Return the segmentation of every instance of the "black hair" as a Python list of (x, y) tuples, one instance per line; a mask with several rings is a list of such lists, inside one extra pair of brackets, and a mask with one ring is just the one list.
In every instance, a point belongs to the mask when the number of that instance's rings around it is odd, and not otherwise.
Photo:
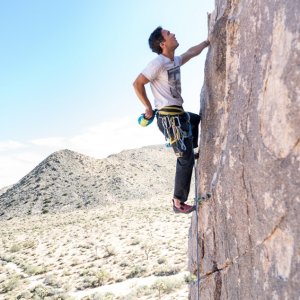
[(149, 46), (153, 52), (158, 53), (156, 54), (161, 54), (162, 52), (162, 48), (160, 47), (160, 43), (164, 41), (164, 39), (162, 35), (162, 28), (163, 27), (159, 26), (152, 32), (148, 40)]

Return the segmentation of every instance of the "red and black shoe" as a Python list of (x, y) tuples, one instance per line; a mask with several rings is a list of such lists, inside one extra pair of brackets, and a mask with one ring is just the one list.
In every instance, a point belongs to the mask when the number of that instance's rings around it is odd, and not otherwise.
[(171, 200), (173, 201), (173, 211), (176, 213), (181, 213), (188, 214), (195, 210), (196, 209), (195, 205), (191, 206), (192, 205), (188, 205), (183, 202), (180, 202), (180, 207), (176, 207), (174, 201), (175, 200)]

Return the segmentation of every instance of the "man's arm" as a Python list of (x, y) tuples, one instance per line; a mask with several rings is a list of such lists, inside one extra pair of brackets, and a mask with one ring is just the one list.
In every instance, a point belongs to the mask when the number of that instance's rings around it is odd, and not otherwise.
[(145, 86), (150, 81), (142, 74), (140, 74), (136, 79), (133, 84), (135, 92), (139, 99), (145, 107), (145, 116), (148, 120), (149, 119), (153, 116), (153, 114), (152, 106), (147, 96)]
[(192, 58), (200, 54), (204, 48), (206, 48), (210, 44), (209, 40), (207, 40), (191, 48), (187, 51), (181, 55), (182, 61), (182, 65), (189, 61)]

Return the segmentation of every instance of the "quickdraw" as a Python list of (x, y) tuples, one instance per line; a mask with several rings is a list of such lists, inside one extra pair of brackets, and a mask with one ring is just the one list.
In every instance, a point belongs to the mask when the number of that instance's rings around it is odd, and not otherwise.
[(184, 139), (190, 136), (191, 133), (190, 130), (187, 132), (183, 130), (181, 125), (180, 118), (179, 116), (165, 115), (167, 116), (159, 116), (162, 120), (162, 124), (164, 131), (164, 135), (167, 142), (166, 146), (174, 146), (175, 142), (178, 149), (178, 153), (176, 150), (176, 155), (182, 156), (183, 152), (186, 151), (186, 146), (184, 142)]

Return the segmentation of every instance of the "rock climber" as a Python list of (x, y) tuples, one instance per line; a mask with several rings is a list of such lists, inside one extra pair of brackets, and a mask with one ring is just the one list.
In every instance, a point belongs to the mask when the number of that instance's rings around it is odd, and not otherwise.
[(133, 84), (137, 96), (145, 108), (145, 118), (150, 119), (154, 117), (154, 111), (147, 95), (145, 86), (149, 81), (154, 99), (154, 105), (157, 112), (156, 116), (159, 129), (164, 135), (172, 147), (177, 157), (174, 191), (172, 202), (174, 213), (189, 213), (195, 210), (195, 206), (186, 204), (188, 197), (195, 158), (194, 149), (198, 147), (198, 127), (200, 120), (200, 116), (196, 114), (184, 111), (183, 106), (183, 99), (181, 95), (181, 90), (180, 67), (194, 57), (198, 55), (210, 44), (209, 40), (206, 40), (188, 50), (180, 56), (175, 56), (175, 51), (179, 44), (174, 34), (168, 30), (158, 26), (151, 34), (148, 41), (152, 51), (158, 54), (137, 77)]

